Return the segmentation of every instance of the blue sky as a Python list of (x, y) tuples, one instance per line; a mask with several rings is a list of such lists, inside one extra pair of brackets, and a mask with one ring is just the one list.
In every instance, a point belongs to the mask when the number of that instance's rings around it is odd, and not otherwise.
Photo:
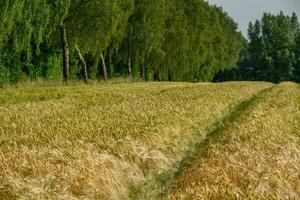
[(247, 28), (250, 21), (254, 21), (261, 18), (264, 12), (269, 12), (275, 14), (279, 13), (282, 10), (286, 14), (290, 14), (294, 11), (300, 19), (300, 0), (206, 0), (211, 4), (215, 4), (222, 7), (239, 25), (239, 30), (247, 37)]

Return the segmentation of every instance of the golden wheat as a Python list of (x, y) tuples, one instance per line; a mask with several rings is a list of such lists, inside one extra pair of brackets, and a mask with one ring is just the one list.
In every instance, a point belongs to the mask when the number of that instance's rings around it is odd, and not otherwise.
[[(266, 83), (241, 82), (241, 83), (210, 84), (166, 83), (105, 84), (93, 84), (88, 86), (77, 84), (65, 87), (28, 85), (17, 87), (9, 87), (2, 90), (0, 94), (0, 198), (5, 199), (107, 199), (117, 200), (133, 198), (138, 189), (151, 182), (155, 182), (157, 175), (174, 172), (177, 163), (183, 159), (188, 151), (194, 149), (194, 145), (202, 141), (213, 128), (215, 123), (238, 104), (271, 85)], [(151, 197), (156, 191), (145, 191), (145, 196)], [(293, 136), (285, 136), (284, 141)]]
[(241, 117), (220, 131), (217, 139), (213, 138), (200, 150), (194, 162), (182, 172), (178, 179), (171, 184), (170, 191), (167, 199), (232, 199), (300, 199), (300, 141), (299, 137), (300, 131), (300, 86), (292, 83), (283, 83), (259, 96), (250, 106), (246, 108)]

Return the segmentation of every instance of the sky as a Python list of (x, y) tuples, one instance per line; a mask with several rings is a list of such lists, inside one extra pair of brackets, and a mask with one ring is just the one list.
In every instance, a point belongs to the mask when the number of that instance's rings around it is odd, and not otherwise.
[(300, 0), (206, 0), (211, 4), (215, 4), (222, 7), (239, 25), (239, 29), (243, 34), (247, 38), (247, 31), (248, 25), (250, 21), (254, 22), (256, 19), (260, 19), (265, 11), (270, 13), (277, 14), (282, 10), (286, 14), (292, 14), (292, 11), (296, 13), (300, 20)]

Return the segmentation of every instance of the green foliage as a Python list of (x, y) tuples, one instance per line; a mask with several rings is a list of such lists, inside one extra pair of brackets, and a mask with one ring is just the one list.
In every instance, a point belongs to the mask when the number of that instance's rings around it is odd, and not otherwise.
[(21, 63), (18, 58), (18, 54), (17, 54), (10, 48), (6, 46), (7, 47), (2, 47), (0, 50), (0, 84), (11, 83), (16, 83), (24, 78), (23, 75), (23, 73), (21, 69)]
[[(171, 77), (177, 80), (202, 81), (210, 81), (218, 70), (235, 66), (236, 61), (238, 57), (237, 55), (241, 48), (244, 41), (240, 33), (236, 32), (237, 27), (230, 17), (219, 8), (215, 7), (211, 7), (201, 1), (190, 1), (190, 4), (184, 6), (180, 12), (173, 12), (177, 15), (179, 13), (179, 23), (185, 23), (183, 24), (175, 24), (174, 30), (170, 33), (174, 35), (169, 37), (173, 40), (174, 46), (169, 47), (168, 51), (171, 59), (167, 62), (166, 67), (176, 66), (175, 71), (173, 67), (167, 71), (173, 71)], [(228, 41), (231, 37), (238, 45), (234, 46)], [(180, 40), (181, 48), (176, 49), (176, 41)], [(233, 52), (229, 50), (231, 46), (235, 48)], [(173, 41), (168, 41), (168, 45)], [(175, 37), (175, 41), (171, 38)], [(171, 23), (173, 22), (171, 17)]]
[(294, 67), (297, 61), (296, 60), (295, 50), (296, 44), (296, 38), (299, 33), (299, 24), (297, 18), (294, 13), (292, 17), (288, 16), (285, 16), (282, 12), (278, 15), (264, 14), (264, 15), (261, 21), (256, 21), (254, 25), (250, 24), (249, 27), (249, 37), (250, 41), (249, 46), (250, 56), (250, 60), (252, 60), (253, 64), (254, 77), (259, 80), (263, 80), (275, 82), (278, 82), (286, 80), (291, 80), (293, 76)]
[(43, 42), (45, 37), (48, 36), (48, 28), (50, 24), (50, 20), (51, 12), (50, 6), (43, 0), (12, 0), (8, 1), (2, 1), (3, 5), (1, 11), (1, 25), (0, 25), (2, 33), (1, 36), (1, 43), (5, 43), (9, 40), (15, 51), (19, 52), (22, 51), (26, 51), (27, 59), (30, 59), (32, 52), (32, 45), (34, 45), (37, 52), (39, 50), (39, 45)]
[(2, 49), (0, 52), (0, 85), (4, 84), (9, 83), (10, 79), (9, 81), (9, 69), (6, 65), (6, 63), (8, 63), (9, 58), (6, 56), (8, 56), (4, 50)]
[(295, 42), (296, 44), (295, 43), (295, 48), (294, 53), (295, 51), (295, 56), (296, 64), (294, 65), (294, 69), (293, 73), (294, 79), (295, 81), (300, 82), (300, 32), (299, 32), (296, 38)]
[[(239, 52), (246, 41), (237, 30), (237, 24), (220, 8), (212, 6), (202, 0), (163, 0), (159, 1), (149, 0), (142, 1), (136, 0), (98, 0), (92, 1), (82, 0), (0, 0), (0, 48), (11, 48), (7, 55), (13, 60), (7, 61), (1, 60), (1, 77), (5, 76), (12, 71), (18, 75), (13, 81), (18, 81), (24, 76), (29, 79), (46, 78), (52, 80), (59, 80), (62, 74), (59, 70), (63, 59), (58, 57), (58, 53), (62, 51), (59, 29), (62, 25), (66, 27), (68, 43), (72, 53), (77, 44), (85, 59), (89, 78), (98, 78), (102, 73), (100, 65), (100, 52), (104, 55), (110, 77), (126, 76), (131, 69), (133, 79), (140, 79), (144, 72), (146, 80), (195, 81), (211, 81), (216, 73), (221, 69), (225, 69), (235, 67)], [(70, 53), (70, 74), (73, 79), (82, 78), (82, 71), (78, 62), (78, 55)], [(287, 51), (283, 51), (278, 54), (283, 58), (292, 56)], [(15, 65), (7, 64), (14, 61)]]
[(300, 28), (298, 19), (295, 13), (291, 16), (286, 16), (282, 12), (278, 15), (273, 15), (265, 13), (260, 21), (258, 20), (254, 23), (249, 23), (249, 45), (241, 55), (238, 65), (238, 69), (228, 70), (222, 71), (215, 76), (215, 81), (234, 80), (254, 80), (275, 82), (275, 83), (283, 81), (300, 81), (299, 77), (300, 55)]
[(69, 35), (69, 42), (73, 43), (73, 44), (77, 43), (81, 49), (82, 49), (86, 52), (98, 53), (102, 52), (107, 49), (110, 43), (115, 39), (119, 39), (121, 36), (127, 21), (132, 6), (129, 0), (125, 1), (126, 0), (118, 0), (114, 1), (108, 0), (98, 0), (94, 1), (80, 0), (76, 0), (71, 6), (69, 14), (66, 20), (67, 27)]
[(80, 79), (84, 78), (82, 76), (82, 67), (80, 65), (79, 60), (78, 60), (76, 55), (77, 55), (75, 51), (73, 51), (71, 52), (70, 61), (70, 66), (71, 64), (70, 71), (70, 78), (73, 79)]
[(61, 56), (57, 54), (53, 54), (47, 58), (46, 67), (45, 67), (47, 70), (45, 74), (47, 79), (50, 80), (61, 80), (62, 75), (61, 64), (62, 63)]

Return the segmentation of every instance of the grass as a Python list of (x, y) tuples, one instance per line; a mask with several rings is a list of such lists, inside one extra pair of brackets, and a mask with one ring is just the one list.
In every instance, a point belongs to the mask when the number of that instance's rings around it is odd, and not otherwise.
[(218, 131), (218, 137), (209, 138), (205, 145), (198, 149), (198, 153), (192, 163), (185, 167), (177, 178), (171, 182), (168, 194), (164, 199), (262, 199), (300, 199), (300, 141), (298, 135), (300, 131), (300, 123), (299, 119), (300, 113), (300, 92), (299, 85), (291, 83), (283, 83), (260, 94), (242, 109), (239, 116)]
[(200, 84), (172, 83), (96, 84), (84, 85), (78, 84), (67, 86), (28, 84), (24, 86), (12, 87), (6, 87), (0, 91), (0, 195), (2, 199), (157, 199), (163, 191), (162, 185), (175, 172), (180, 162), (212, 131), (224, 116), (242, 102), (272, 85), (267, 83), (244, 82), (217, 84), (204, 83)]

